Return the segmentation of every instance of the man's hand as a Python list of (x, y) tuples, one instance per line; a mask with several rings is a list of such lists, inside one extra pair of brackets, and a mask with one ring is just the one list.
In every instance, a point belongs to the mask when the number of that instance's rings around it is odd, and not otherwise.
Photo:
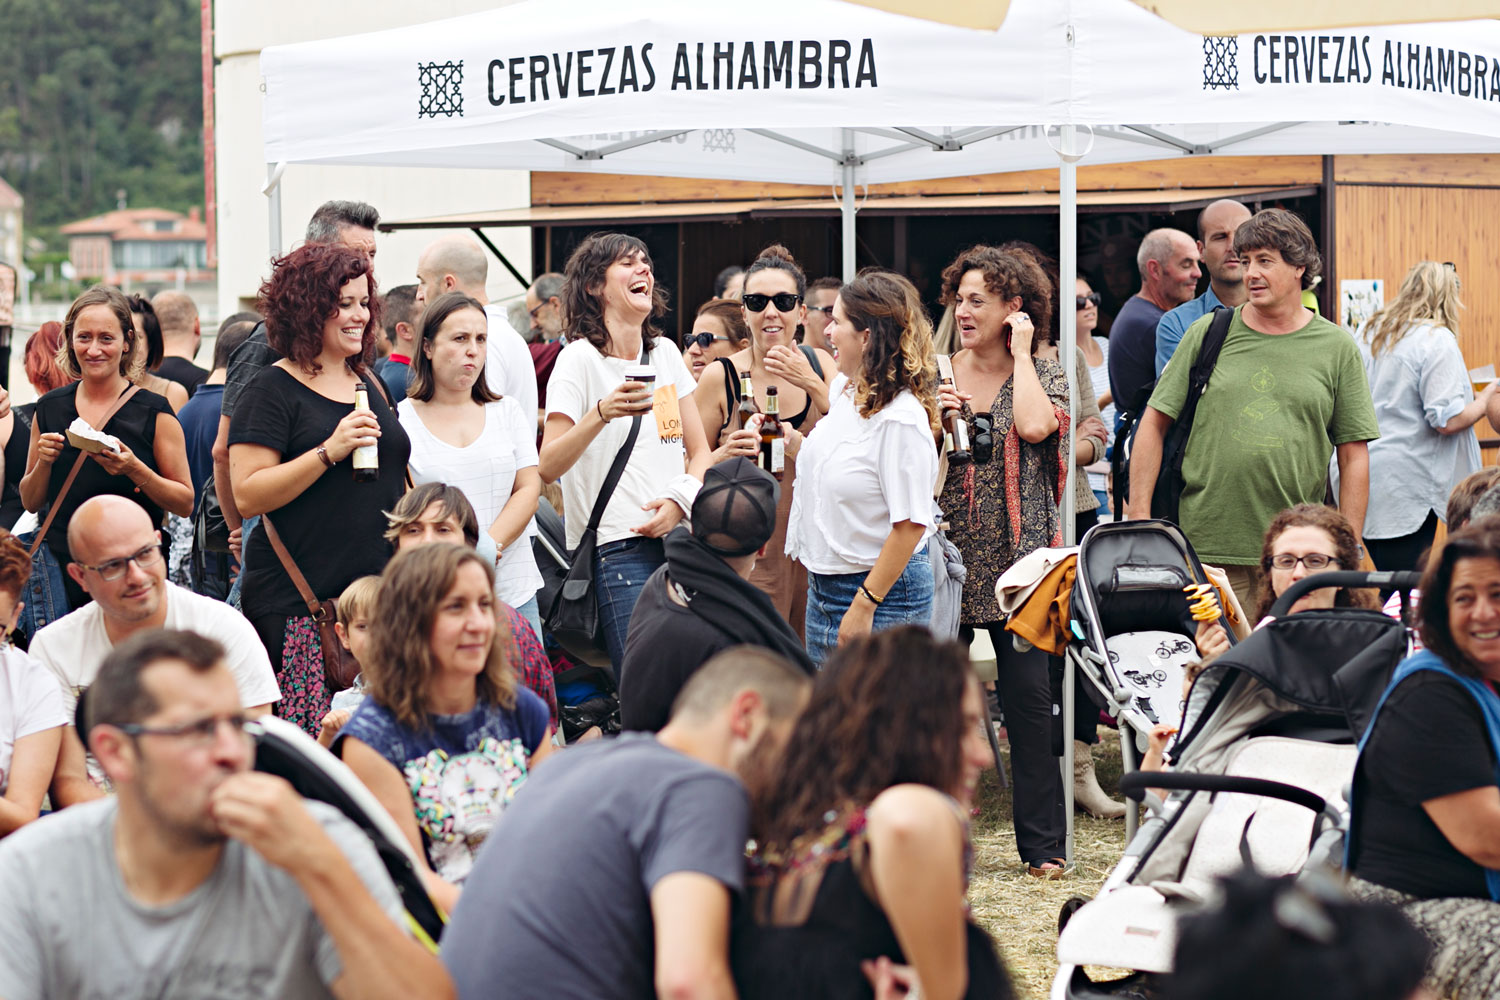
[(269, 863), (293, 875), (320, 868), (329, 851), (337, 852), (337, 848), (305, 807), (301, 799), (289, 783), (280, 777), (256, 772), (244, 772), (227, 777), (213, 792), (210, 801), (210, 814), (225, 835), (241, 842), (258, 853)]
[(642, 509), (656, 512), (649, 520), (631, 530), (636, 534), (649, 538), (662, 538), (686, 516), (681, 507), (673, 500), (662, 498), (656, 498), (643, 505)]

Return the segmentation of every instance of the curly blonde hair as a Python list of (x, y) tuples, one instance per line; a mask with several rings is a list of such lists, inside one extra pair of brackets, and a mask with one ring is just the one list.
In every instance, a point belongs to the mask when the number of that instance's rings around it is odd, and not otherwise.
[(1394, 300), (1370, 317), (1361, 333), (1373, 356), (1378, 357), (1390, 351), (1417, 325), (1427, 323), (1446, 327), (1457, 337), (1460, 327), (1460, 312), (1464, 307), (1460, 297), (1460, 281), (1453, 265), (1421, 260), (1407, 273)]
[(845, 314), (855, 329), (868, 333), (861, 370), (853, 381), (854, 397), (860, 415), (868, 419), (893, 402), (902, 390), (910, 390), (925, 408), (934, 435), (942, 425), (938, 401), (935, 354), (932, 344), (932, 326), (916, 289), (906, 277), (882, 268), (865, 268), (839, 292)]
[[(470, 561), (483, 569), (493, 591), (493, 570), (487, 561), (466, 545), (432, 543), (397, 553), (383, 572), (369, 631), (369, 663), (365, 665), (370, 698), (390, 710), (403, 725), (419, 729), (429, 725), (429, 687), (439, 667), (430, 640), (438, 609), (454, 585), (460, 569)], [(517, 680), (505, 652), (510, 645), (507, 617), (496, 613), (496, 630), (484, 668), (476, 679), (478, 701), (513, 710), (517, 699)]]

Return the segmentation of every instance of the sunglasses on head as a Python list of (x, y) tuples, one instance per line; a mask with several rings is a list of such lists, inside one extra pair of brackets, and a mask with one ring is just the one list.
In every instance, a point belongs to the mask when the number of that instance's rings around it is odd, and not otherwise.
[(1081, 310), (1091, 304), (1097, 307), (1101, 304), (1102, 298), (1100, 293), (1092, 292), (1085, 295), (1080, 295), (1076, 296), (1076, 309)]
[(794, 293), (777, 293), (773, 295), (768, 295), (760, 293), (745, 293), (742, 297), (742, 304), (750, 312), (759, 313), (765, 310), (769, 303), (774, 303), (779, 312), (788, 312), (801, 302), (801, 296)]
[(716, 335), (706, 332), (702, 332), (694, 334), (689, 334), (684, 343), (684, 350), (696, 345), (706, 350), (713, 343), (717, 341), (723, 341), (727, 342), (730, 339), (726, 336)]

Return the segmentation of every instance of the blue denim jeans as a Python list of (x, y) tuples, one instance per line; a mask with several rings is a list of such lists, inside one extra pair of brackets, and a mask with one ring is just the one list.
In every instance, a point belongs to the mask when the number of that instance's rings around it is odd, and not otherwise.
[(641, 537), (621, 540), (597, 546), (595, 557), (594, 579), (602, 625), (611, 662), (618, 683), (625, 643), (634, 606), (647, 580), (656, 569), (666, 562), (662, 540)]
[[(867, 573), (825, 575), (808, 572), (809, 584), (805, 630), (807, 651), (814, 664), (820, 667), (837, 645), (841, 620), (851, 605)], [(888, 592), (874, 614), (872, 632), (905, 624), (929, 625), (932, 616), (933, 578), (927, 547), (924, 543), (912, 556), (902, 574)]]
[(244, 565), (243, 554), (248, 552), (249, 542), (252, 534), (259, 523), (260, 517), (257, 515), (243, 520), (242, 531), (241, 550), (242, 556), (240, 566), (230, 587), (226, 602), (238, 610), (241, 606), (241, 591), (244, 574)]
[[(44, 542), (33, 557), (30, 576), (18, 600), (25, 602), (16, 628), (29, 639), (41, 628), (69, 613), (70, 607), (65, 585), (64, 570), (54, 555), (49, 545)], [(35, 531), (17, 537), (18, 542), (29, 548), (35, 536)], [(52, 531), (60, 530), (60, 526), (54, 523)]]

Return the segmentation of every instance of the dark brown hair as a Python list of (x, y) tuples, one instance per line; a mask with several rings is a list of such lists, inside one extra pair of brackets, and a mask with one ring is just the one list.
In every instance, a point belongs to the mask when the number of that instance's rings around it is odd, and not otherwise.
[[(1250, 620), (1253, 624), (1263, 619), (1276, 599), (1270, 576), (1274, 544), (1285, 531), (1294, 527), (1311, 527), (1324, 531), (1333, 542), (1339, 570), (1356, 571), (1360, 565), (1357, 538), (1347, 518), (1335, 509), (1321, 504), (1300, 504), (1284, 510), (1274, 517), (1264, 536), (1260, 565), (1262, 576), (1256, 608)], [(1335, 607), (1376, 608), (1377, 604), (1369, 591), (1340, 588), (1335, 597)]]
[(936, 364), (932, 341), (932, 327), (915, 287), (904, 276), (885, 269), (865, 268), (841, 290), (839, 297), (847, 317), (855, 329), (870, 334), (862, 356), (862, 369), (854, 382), (854, 397), (859, 413), (867, 419), (892, 403), (903, 390), (910, 390), (925, 409), (934, 432), (941, 425), (936, 393)]
[(905, 626), (874, 633), (837, 648), (815, 680), (810, 701), (795, 723), (775, 773), (757, 773), (748, 780), (752, 807), (752, 834), (762, 847), (785, 848), (799, 835), (823, 827), (825, 812), (850, 804), (865, 806), (888, 787), (915, 782), (951, 795), (960, 782), (963, 765), (963, 698), (971, 673), (967, 649), (956, 643), (937, 640), (924, 628)]
[[(569, 257), (564, 270), (564, 280), (561, 292), (567, 340), (585, 339), (603, 354), (607, 350), (611, 340), (604, 321), (602, 284), (609, 268), (618, 261), (639, 254), (648, 265), (653, 262), (645, 243), (634, 237), (619, 233), (594, 233), (584, 239)], [(643, 327), (643, 357), (649, 360), (653, 339), (663, 335), (658, 323), (667, 313), (667, 295), (659, 281), (652, 281), (652, 310)]]
[[(427, 354), (427, 347), (433, 343), (443, 323), (455, 313), (468, 308), (476, 311), (488, 322), (483, 305), (475, 299), (461, 292), (453, 291), (441, 295), (426, 307), (420, 319), (420, 333), (411, 363), (412, 375), (407, 392), (407, 397), (425, 402), (432, 400), (436, 388), (431, 359)], [(471, 387), (471, 399), (480, 406), (501, 398), (489, 388), (485, 362), (487, 351), (481, 350), (480, 368), (477, 379)]]
[(1469, 661), (1459, 649), (1453, 635), (1448, 600), (1455, 568), (1460, 561), (1467, 559), (1500, 559), (1500, 516), (1490, 516), (1473, 522), (1449, 536), (1433, 558), (1429, 559), (1422, 577), (1417, 605), (1417, 615), (1421, 639), (1426, 647), (1436, 654), (1452, 669), (1469, 677), (1483, 676), (1479, 666)]
[(379, 297), (372, 265), (366, 256), (342, 244), (308, 243), (273, 261), (271, 275), (261, 284), (256, 308), (265, 318), (268, 344), (289, 361), (312, 373), (321, 369), (317, 359), (323, 348), (323, 324), (338, 312), (340, 291), (345, 284), (363, 275), (368, 279), (369, 317), (363, 333), (361, 352), (348, 362), (351, 369), (370, 378), (365, 365), (375, 357), (375, 344), (379, 329)]
[(1270, 208), (1256, 213), (1236, 230), (1233, 240), (1235, 254), (1241, 257), (1254, 250), (1276, 250), (1287, 265), (1304, 268), (1300, 283), (1303, 289), (1311, 288), (1314, 278), (1321, 274), (1321, 257), (1311, 231), (1299, 216), (1284, 209)]
[(81, 377), (81, 368), (72, 341), (72, 337), (77, 319), (84, 309), (97, 305), (103, 305), (109, 308), (121, 326), (123, 341), (119, 369), (121, 375), (127, 375), (132, 364), (136, 345), (136, 336), (129, 300), (119, 289), (107, 285), (96, 285), (85, 291), (74, 300), (67, 313), (64, 322), (62, 348), (57, 355), (57, 361), (70, 383)]
[(164, 359), (164, 342), (161, 324), (153, 303), (146, 297), (137, 293), (128, 296), (132, 313), (142, 316), (142, 329), (145, 335), (147, 351), (145, 356), (144, 369), (148, 371), (154, 371)]
[(1022, 300), (1021, 310), (1028, 314), (1034, 327), (1033, 354), (1051, 339), (1053, 283), (1032, 251), (979, 245), (962, 252), (942, 273), (942, 303), (948, 307), (957, 302), (959, 284), (970, 271), (980, 271), (988, 291), (1004, 300), (1018, 297)]
[(1474, 506), (1479, 498), (1500, 482), (1500, 467), (1487, 467), (1465, 477), (1451, 492), (1446, 505), (1445, 521), (1449, 531), (1456, 531), (1467, 524)]
[(727, 336), (737, 345), (742, 345), (751, 339), (752, 334), (744, 318), (742, 303), (738, 300), (721, 298), (708, 300), (697, 310), (696, 317), (710, 316), (720, 321), (723, 325)]
[(96, 726), (138, 723), (159, 708), (155, 698), (140, 681), (144, 672), (156, 663), (168, 660), (185, 664), (192, 672), (201, 674), (223, 664), (225, 651), (221, 643), (191, 631), (164, 629), (151, 629), (135, 634), (114, 647), (104, 658), (95, 679), (88, 689), (84, 712), (85, 717), (84, 738)]

